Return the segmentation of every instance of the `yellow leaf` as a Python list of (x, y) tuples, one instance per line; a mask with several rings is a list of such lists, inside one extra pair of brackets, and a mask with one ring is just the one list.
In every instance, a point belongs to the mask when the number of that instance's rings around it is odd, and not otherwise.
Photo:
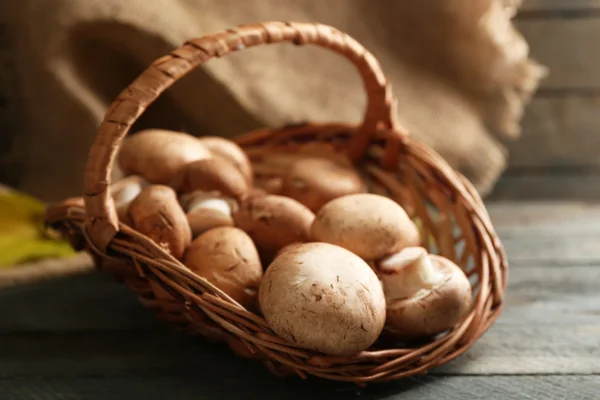
[(0, 267), (5, 267), (42, 258), (69, 256), (75, 252), (66, 241), (52, 238), (46, 232), (43, 219), (45, 208), (43, 203), (25, 194), (12, 190), (1, 190), (0, 195)]

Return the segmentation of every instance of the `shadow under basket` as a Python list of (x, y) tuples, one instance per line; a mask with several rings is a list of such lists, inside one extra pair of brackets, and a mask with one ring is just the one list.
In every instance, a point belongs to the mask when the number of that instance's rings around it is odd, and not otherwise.
[[(315, 23), (268, 22), (244, 26), (192, 40), (151, 64), (134, 82), (119, 95), (107, 112), (90, 151), (86, 168), (83, 202), (68, 199), (47, 209), (46, 222), (68, 238), (76, 249), (89, 251), (93, 256), (97, 267), (111, 272), (160, 318), (189, 333), (202, 335), (210, 340), (225, 341), (237, 355), (262, 362), (277, 375), (317, 376), (326, 379), (359, 383), (388, 381), (419, 374), (450, 361), (465, 352), (493, 323), (501, 312), (508, 268), (502, 245), (495, 233), (482, 200), (471, 184), (459, 173), (453, 170), (436, 152), (410, 137), (395, 121), (395, 101), (377, 60), (350, 36), (331, 27)], [(303, 349), (278, 337), (261, 316), (245, 309), (213, 285), (193, 273), (145, 235), (118, 221), (112, 198), (120, 183), (110, 184), (111, 168), (120, 144), (132, 125), (155, 99), (181, 77), (210, 59), (252, 46), (283, 41), (321, 46), (343, 55), (356, 66), (362, 78), (368, 97), (367, 107), (362, 123), (357, 126), (339, 123), (321, 124), (309, 123), (275, 129), (261, 129), (239, 137), (236, 142), (252, 157), (258, 154), (301, 151), (304, 146), (322, 142), (348, 155), (368, 181), (371, 192), (390, 197), (403, 206), (419, 226), (423, 245), (431, 252), (445, 256), (463, 268), (473, 285), (473, 299), (471, 311), (453, 329), (425, 342), (407, 344), (389, 343), (381, 339), (366, 351), (350, 357), (334, 357)]]

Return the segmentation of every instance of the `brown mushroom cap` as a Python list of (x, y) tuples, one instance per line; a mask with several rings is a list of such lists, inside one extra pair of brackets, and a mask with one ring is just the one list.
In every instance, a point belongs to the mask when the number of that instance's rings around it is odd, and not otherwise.
[(126, 175), (136, 174), (141, 176), (149, 182), (156, 184), (168, 184), (179, 171), (190, 162), (211, 157), (210, 151), (195, 137), (184, 133), (166, 130), (152, 129), (141, 131), (127, 137), (122, 143), (118, 155), (118, 164)]
[(218, 227), (205, 232), (193, 241), (187, 250), (184, 260), (184, 264), (199, 276), (203, 277), (248, 309), (254, 309), (256, 302), (256, 298), (263, 272), (258, 253), (250, 237), (240, 229), (233, 227)]
[(294, 163), (284, 177), (281, 194), (299, 201), (313, 211), (317, 211), (326, 203), (336, 198), (347, 195), (366, 192), (366, 186), (358, 172), (348, 165), (343, 165), (331, 159), (315, 157), (300, 159)]
[(443, 332), (454, 327), (465, 315), (470, 309), (472, 298), (472, 290), (468, 279), (462, 270), (458, 266), (448, 259), (437, 255), (428, 255), (425, 249), (418, 247), (408, 248), (378, 264), (378, 273), (383, 285), (387, 303), (387, 318), (385, 330), (386, 334), (395, 338), (407, 340), (419, 338), (427, 338)]
[(128, 216), (133, 228), (149, 237), (155, 242), (173, 255), (177, 259), (181, 258), (186, 248), (191, 241), (191, 231), (185, 214), (177, 199), (176, 193), (172, 188), (162, 185), (149, 185), (131, 202), (128, 212)]
[(337, 246), (325, 243), (306, 243), (296, 246), (291, 246), (280, 254), (267, 269), (259, 290), (259, 300), (260, 308), (269, 326), (281, 337), (303, 348), (319, 351), (325, 354), (342, 356), (355, 354), (366, 349), (374, 343), (383, 329), (385, 318), (385, 300), (381, 285), (376, 275), (364, 261), (349, 251)]
[(327, 242), (346, 248), (366, 260), (374, 260), (382, 258), (418, 241), (419, 232), (402, 207), (389, 198), (374, 194), (365, 193), (344, 196), (330, 201), (319, 210), (311, 229), (311, 240)]
[(233, 213), (234, 222), (238, 227), (247, 232), (254, 241), (257, 247), (266, 259), (274, 255), (281, 248), (291, 243), (308, 241), (310, 227), (314, 219), (314, 214), (306, 207), (293, 199), (276, 195), (259, 195), (248, 197), (242, 201), (238, 210)]
[(249, 186), (243, 175), (233, 164), (222, 158), (207, 158), (190, 163), (177, 174), (171, 182), (171, 186), (179, 192), (186, 193), (197, 191), (203, 191), (205, 192), (216, 191), (224, 196), (240, 198), (249, 191)]
[(215, 155), (224, 158), (237, 167), (245, 178), (247, 182), (251, 185), (253, 180), (253, 175), (252, 166), (248, 157), (241, 147), (231, 140), (216, 136), (204, 136), (199, 138), (199, 141), (203, 144)]

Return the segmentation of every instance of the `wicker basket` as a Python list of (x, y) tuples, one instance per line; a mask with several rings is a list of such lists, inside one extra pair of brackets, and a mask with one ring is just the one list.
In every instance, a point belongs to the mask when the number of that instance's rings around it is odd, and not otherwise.
[[(395, 121), (394, 97), (376, 59), (351, 37), (331, 27), (313, 23), (269, 22), (244, 26), (192, 40), (156, 61), (119, 95), (107, 112), (90, 152), (85, 172), (84, 198), (69, 199), (48, 209), (47, 222), (69, 237), (75, 248), (91, 251), (98, 267), (110, 270), (136, 294), (142, 303), (162, 318), (190, 333), (199, 333), (210, 339), (227, 342), (236, 354), (261, 361), (274, 373), (318, 376), (326, 379), (359, 383), (388, 381), (421, 373), (452, 360), (464, 352), (490, 327), (501, 311), (507, 276), (507, 264), (504, 253), (481, 199), (470, 183), (431, 149), (409, 137)], [(300, 151), (306, 144), (325, 143), (339, 151), (346, 152), (371, 183), (371, 191), (386, 195), (400, 203), (418, 221), (426, 248), (453, 260), (465, 270), (473, 285), (474, 300), (472, 309), (460, 324), (450, 331), (425, 343), (402, 345), (380, 341), (370, 349), (352, 357), (333, 357), (302, 349), (276, 336), (261, 316), (249, 312), (217, 288), (192, 272), (148, 238), (118, 221), (111, 195), (120, 183), (110, 186), (110, 173), (120, 142), (143, 112), (160, 94), (189, 72), (210, 59), (249, 47), (287, 41), (297, 44), (315, 44), (343, 55), (358, 68), (368, 95), (368, 104), (363, 121), (359, 126), (344, 124), (307, 124), (254, 131), (239, 138), (238, 142), (252, 158), (258, 154), (281, 151)]]

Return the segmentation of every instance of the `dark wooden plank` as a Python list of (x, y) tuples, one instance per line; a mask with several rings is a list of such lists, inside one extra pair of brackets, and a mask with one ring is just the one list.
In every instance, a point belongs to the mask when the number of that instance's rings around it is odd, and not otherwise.
[(122, 400), (139, 399), (151, 400), (168, 398), (174, 400), (195, 399), (225, 400), (248, 399), (326, 399), (330, 400), (359, 398), (364, 400), (387, 399), (407, 400), (418, 399), (462, 400), (493, 399), (511, 400), (544, 399), (594, 400), (600, 397), (600, 376), (527, 376), (486, 378), (478, 377), (421, 377), (383, 385), (374, 385), (361, 388), (351, 384), (331, 383), (316, 381), (282, 380), (254, 373), (244, 376), (227, 375), (223, 376), (208, 370), (175, 377), (162, 377), (149, 379), (109, 378), (6, 380), (0, 381), (0, 390), (3, 400), (54, 399)]
[(524, 0), (520, 10), (525, 13), (531, 11), (557, 12), (570, 11), (591, 11), (600, 9), (600, 1), (596, 0)]
[[(600, 280), (600, 267), (586, 267), (550, 268), (545, 267), (516, 267), (511, 272), (506, 307), (499, 321), (463, 357), (440, 369), (434, 370), (431, 374), (501, 374), (600, 373), (600, 294), (597, 290), (597, 284)], [(157, 376), (217, 368), (224, 370), (253, 367), (232, 355), (227, 348), (173, 331), (162, 325), (150, 326), (143, 320), (138, 320), (139, 325), (134, 325), (129, 317), (137, 313), (141, 315), (146, 311), (129, 303), (126, 293), (115, 296), (111, 319), (104, 320), (102, 325), (93, 325), (84, 317), (81, 324), (86, 328), (78, 328), (75, 320), (64, 319), (65, 325), (46, 325), (43, 332), (33, 324), (29, 326), (33, 331), (10, 331), (0, 335), (2, 346), (0, 352), (0, 377), (109, 375), (122, 376)], [(79, 315), (77, 301), (87, 303), (87, 311), (92, 314), (104, 310), (105, 302), (83, 286), (72, 294), (67, 290), (61, 295), (67, 300), (58, 310), (51, 304), (38, 303), (35, 315)], [(3, 321), (15, 327), (11, 321), (30, 300), (16, 296), (3, 299), (14, 305), (4, 307)], [(99, 283), (90, 282), (92, 287), (101, 288)], [(123, 305), (119, 305), (118, 298), (124, 299)], [(113, 283), (104, 282), (108, 287)]]
[[(33, 335), (22, 335), (18, 337), (1, 337), (5, 348), (0, 355), (0, 379), (37, 376), (53, 377), (104, 376), (154, 377), (185, 374), (189, 371), (200, 371), (208, 369), (238, 370), (243, 375), (250, 369), (265, 369), (262, 365), (237, 358), (224, 345), (210, 343), (199, 337), (192, 337), (174, 332), (153, 330), (136, 334), (128, 332), (106, 332)], [(538, 306), (535, 300), (529, 300), (530, 306), (515, 307), (505, 316), (463, 356), (453, 362), (430, 371), (430, 375), (569, 374), (600, 374), (600, 324), (598, 320), (598, 309), (589, 305), (587, 310), (575, 310), (576, 316), (570, 317), (567, 308), (575, 302), (569, 301), (558, 302), (550, 306)], [(555, 318), (563, 318), (559, 324), (549, 323), (549, 313), (557, 314)], [(599, 297), (588, 300), (599, 302)]]
[[(600, 136), (597, 131), (600, 124), (600, 92), (590, 93), (562, 93), (552, 92), (547, 97), (542, 95), (549, 94), (542, 90), (527, 107), (521, 123), (522, 127), (522, 136), (518, 139), (507, 144), (510, 156), (509, 163), (510, 168), (521, 167), (538, 167), (543, 166), (560, 167), (575, 167), (580, 166), (595, 167), (600, 164)], [(573, 44), (575, 48), (581, 45)]]
[(600, 265), (600, 204), (580, 201), (557, 202), (531, 200), (533, 201), (498, 201), (488, 202), (488, 209), (497, 232), (504, 246), (512, 266), (541, 265), (549, 266), (554, 265), (570, 266), (575, 265)]
[(593, 202), (600, 202), (600, 172), (596, 170), (567, 170), (550, 167), (536, 170), (516, 169), (507, 171), (498, 181), (493, 191), (487, 199), (488, 201), (503, 200), (510, 200), (514, 201), (521, 200), (568, 201), (575, 200)]
[(600, 265), (600, 238), (597, 236), (591, 236), (587, 234), (569, 235), (561, 236), (557, 234), (550, 236), (541, 234), (538, 236), (529, 236), (521, 235), (509, 237), (500, 237), (509, 259), (512, 266), (535, 265), (551, 266), (552, 265), (568, 267), (574, 264), (587, 264), (592, 266), (596, 266)]
[(502, 316), (486, 335), (479, 340), (465, 355), (449, 365), (442, 368), (439, 372), (478, 374), (520, 374), (569, 373), (600, 373), (600, 295), (597, 290), (597, 283), (600, 278), (600, 267), (579, 267), (549, 268), (544, 266), (532, 268), (517, 267), (511, 270), (505, 309)]
[(5, 267), (0, 267), (0, 290), (6, 287), (23, 285), (46, 280), (52, 280), (58, 277), (88, 273), (94, 270), (92, 259), (87, 253), (79, 253), (66, 258), (55, 258), (30, 261), (22, 263), (17, 266)]
[(518, 200), (492, 200), (487, 202), (486, 206), (497, 232), (504, 232), (508, 234), (512, 232), (528, 232), (533, 229), (545, 232), (549, 235), (560, 234), (566, 230), (570, 233), (592, 233), (596, 229), (600, 230), (600, 197), (597, 202), (592, 202), (577, 200), (564, 201), (544, 200), (532, 200), (528, 201)]
[(28, 285), (7, 288), (0, 290), (0, 333), (30, 331), (67, 331), (71, 330), (136, 329), (150, 329), (160, 324), (149, 311), (141, 307), (136, 297), (122, 285), (117, 283), (109, 277), (97, 272), (84, 275), (74, 276)]

